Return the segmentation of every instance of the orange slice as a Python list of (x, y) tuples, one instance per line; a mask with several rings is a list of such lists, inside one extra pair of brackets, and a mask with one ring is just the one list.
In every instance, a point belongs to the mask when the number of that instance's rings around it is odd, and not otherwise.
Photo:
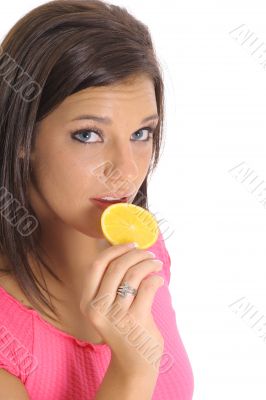
[(153, 245), (157, 240), (159, 233), (159, 228), (156, 219), (150, 212), (143, 208), (130, 203), (117, 203), (111, 205), (104, 210), (101, 217), (101, 225), (104, 236), (113, 245), (123, 244), (131, 242), (136, 242), (139, 249), (145, 249)]

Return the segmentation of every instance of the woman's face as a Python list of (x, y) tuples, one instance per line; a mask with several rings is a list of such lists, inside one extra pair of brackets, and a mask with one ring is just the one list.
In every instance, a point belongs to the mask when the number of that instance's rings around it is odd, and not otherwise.
[[(96, 238), (103, 238), (100, 223), (100, 218), (103, 211), (92, 202), (91, 198), (100, 197), (112, 192), (120, 197), (131, 193), (129, 203), (133, 201), (148, 172), (151, 161), (153, 144), (152, 133), (158, 122), (158, 118), (143, 122), (146, 117), (157, 115), (157, 107), (153, 82), (146, 75), (140, 75), (134, 80), (110, 86), (87, 88), (68, 97), (48, 116), (37, 125), (37, 134), (35, 147), (31, 154), (31, 162), (32, 174), (29, 194), (32, 207), (41, 223), (59, 223)], [(95, 116), (108, 119), (109, 121), (87, 119), (85, 115)]]

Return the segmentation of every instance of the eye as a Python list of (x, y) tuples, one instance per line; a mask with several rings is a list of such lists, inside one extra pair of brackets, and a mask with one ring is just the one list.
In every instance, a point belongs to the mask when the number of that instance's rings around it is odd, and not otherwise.
[[(87, 140), (93, 138), (93, 133), (96, 138), (96, 134), (97, 136), (102, 138), (102, 136), (101, 131), (100, 131), (96, 128), (89, 128), (87, 129), (82, 129), (77, 131), (71, 132), (74, 140), (77, 140), (85, 144), (96, 143), (102, 142), (102, 139), (101, 141), (91, 140), (89, 141)], [(83, 140), (84, 139), (86, 140)]]
[[(70, 132), (73, 139), (78, 141), (84, 144), (99, 143), (103, 142), (103, 140), (89, 140), (97, 137), (96, 136), (96, 135), (102, 139), (103, 139), (103, 135), (101, 131), (97, 128), (95, 127), (91, 127), (93, 128), (86, 128)], [(154, 131), (154, 128), (150, 127), (145, 127), (132, 134), (137, 136), (137, 140), (132, 140), (135, 142), (147, 142), (151, 139), (152, 139)], [(143, 135), (142, 131), (146, 131), (146, 135)]]
[(141, 132), (146, 130), (147, 131), (146, 138), (147, 139), (141, 140), (135, 140), (138, 142), (147, 142), (151, 139), (152, 139), (154, 131), (154, 129), (150, 127), (147, 127), (143, 128), (134, 133), (133, 135), (139, 135), (137, 136), (138, 138), (141, 137), (142, 139), (143, 135), (142, 133), (141, 135)]

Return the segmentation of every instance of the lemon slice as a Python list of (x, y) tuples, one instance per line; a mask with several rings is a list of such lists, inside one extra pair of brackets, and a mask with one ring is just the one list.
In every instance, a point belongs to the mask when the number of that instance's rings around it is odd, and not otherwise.
[(111, 244), (116, 245), (132, 242), (136, 242), (139, 249), (145, 249), (153, 245), (157, 240), (159, 233), (159, 228), (156, 219), (150, 212), (143, 208), (130, 203), (117, 203), (111, 205), (104, 210), (101, 217), (101, 225), (104, 236)]

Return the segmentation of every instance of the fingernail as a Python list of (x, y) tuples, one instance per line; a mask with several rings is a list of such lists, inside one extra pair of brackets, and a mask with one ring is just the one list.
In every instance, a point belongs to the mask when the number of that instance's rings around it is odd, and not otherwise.
[(137, 242), (131, 242), (133, 243), (129, 243), (128, 246), (130, 248), (136, 248), (138, 246)]
[(152, 251), (148, 251), (146, 252), (154, 257), (156, 257), (155, 253), (151, 252)]
[(157, 259), (153, 261), (155, 262), (162, 265), (163, 263), (161, 260)]

